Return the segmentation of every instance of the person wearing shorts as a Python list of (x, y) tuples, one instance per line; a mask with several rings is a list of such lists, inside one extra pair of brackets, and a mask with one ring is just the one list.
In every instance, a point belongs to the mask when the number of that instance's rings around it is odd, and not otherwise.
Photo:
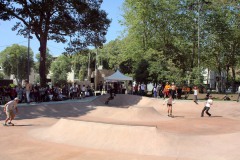
[(17, 114), (18, 112), (18, 110), (17, 105), (19, 101), (18, 97), (17, 99), (16, 97), (15, 99), (6, 103), (4, 107), (4, 111), (6, 114), (6, 119), (4, 125), (5, 126), (7, 126), (7, 124), (11, 124), (13, 125), (12, 121), (15, 117), (14, 109), (15, 109)]
[(174, 102), (174, 101), (171, 94), (170, 93), (169, 98), (166, 99), (163, 104), (167, 103), (168, 112), (168, 116), (171, 117), (173, 117), (172, 112), (172, 106)]

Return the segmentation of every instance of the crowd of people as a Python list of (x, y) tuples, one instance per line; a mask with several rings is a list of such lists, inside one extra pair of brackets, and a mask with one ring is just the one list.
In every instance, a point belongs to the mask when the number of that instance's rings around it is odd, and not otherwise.
[(76, 83), (72, 85), (67, 84), (61, 87), (56, 85), (57, 86), (52, 86), (52, 87), (48, 85), (46, 87), (42, 87), (39, 85), (34, 85), (30, 84), (26, 79), (24, 86), (18, 85), (13, 87), (9, 86), (0, 86), (0, 104), (5, 104), (6, 101), (12, 100), (17, 97), (19, 99), (19, 103), (27, 103), (34, 102), (38, 103), (40, 102), (55, 101), (59, 101), (67, 99), (77, 99), (84, 98), (87, 96), (92, 96), (93, 92), (90, 86), (88, 84), (87, 86), (83, 85), (76, 84)]
[[(185, 99), (189, 96), (189, 95), (192, 90), (193, 92), (193, 89), (189, 87), (177, 87), (175, 83), (173, 81), (171, 84), (168, 82), (165, 83), (160, 83), (156, 85), (153, 86), (153, 88), (152, 93), (153, 97), (158, 98), (156, 97), (164, 98), (164, 99), (169, 97), (171, 95), (174, 100), (176, 98), (181, 99), (182, 97), (183, 94)], [(147, 91), (147, 85), (143, 83), (138, 83), (133, 86), (133, 92), (131, 92), (135, 95), (139, 95), (143, 96), (146, 95)]]

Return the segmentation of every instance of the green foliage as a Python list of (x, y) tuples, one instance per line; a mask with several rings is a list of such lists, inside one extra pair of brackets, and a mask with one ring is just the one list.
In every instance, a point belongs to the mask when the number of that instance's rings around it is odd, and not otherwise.
[(207, 68), (220, 74), (226, 70), (226, 66), (230, 67), (233, 73), (231, 79), (235, 79), (235, 70), (240, 61), (239, 55), (240, 51), (239, 37), (240, 33), (239, 29), (240, 21), (240, 11), (237, 6), (237, 2), (232, 3), (229, 1), (224, 2), (214, 1), (174, 0), (170, 1), (164, 0), (149, 0), (145, 1), (137, 0), (126, 0), (123, 5), (124, 19), (121, 23), (126, 26), (126, 35), (120, 40), (116, 40), (104, 46), (103, 49), (108, 58), (108, 62), (110, 62), (110, 68), (114, 68), (114, 65), (118, 65), (125, 73), (129, 73), (138, 81), (142, 81), (146, 82), (151, 81), (155, 82), (160, 81), (173, 81), (180, 84), (185, 83), (189, 80), (191, 84), (199, 85), (203, 83), (202, 69)]
[[(49, 69), (50, 71), (51, 64), (54, 59), (52, 55), (50, 54), (48, 49), (47, 48), (46, 57), (46, 64), (45, 62), (46, 70), (46, 74), (49, 74)], [(35, 62), (34, 69), (36, 73), (39, 73), (40, 59), (40, 53), (39, 53), (35, 55), (35, 57), (37, 60), (37, 62)]]
[(0, 72), (0, 80), (3, 80), (4, 78), (4, 73)]
[(29, 30), (31, 35), (35, 35), (38, 40), (40, 45), (39, 48), (41, 60), (39, 66), (41, 86), (46, 86), (46, 62), (47, 40), (53, 40), (62, 43), (66, 43), (70, 37), (69, 47), (66, 49), (68, 54), (72, 54), (76, 53), (76, 50), (80, 50), (84, 49), (88, 46), (100, 46), (106, 41), (105, 38), (106, 32), (109, 26), (111, 21), (107, 17), (107, 13), (100, 8), (102, 1), (97, 0), (85, 1), (71, 1), (65, 0), (57, 1), (53, 0), (43, 1), (33, 1), (19, 0), (17, 1), (0, 1), (0, 19), (5, 21), (7, 20), (16, 19), (17, 21), (15, 25), (13, 26), (13, 30), (18, 30), (18, 34), (23, 35), (29, 37)]
[(87, 68), (86, 67), (82, 67), (79, 71), (79, 76), (78, 76), (80, 81), (84, 81), (87, 75)]
[[(20, 46), (20, 45), (15, 44), (7, 48), (1, 52), (0, 53), (0, 64), (2, 64), (3, 70), (5, 75), (10, 76), (12, 73), (16, 77), (18, 82), (20, 82), (24, 79), (27, 79), (28, 77), (27, 72), (28, 74), (28, 48), (24, 46)], [(33, 54), (32, 50), (30, 50), (29, 57), (29, 62), (30, 70), (33, 66), (33, 62), (34, 64), (33, 58)]]
[[(71, 57), (71, 61), (73, 68), (73, 69), (75, 72), (74, 78), (75, 77), (77, 77), (81, 79), (83, 79), (86, 77), (80, 77), (82, 76), (86, 75), (84, 74), (80, 76), (79, 74), (80, 72), (78, 71), (82, 70), (82, 73), (86, 73), (85, 72), (87, 73), (87, 69), (89, 61), (89, 53), (91, 56), (90, 50), (82, 50)], [(90, 62), (91, 64), (91, 59)]]
[(51, 74), (52, 72), (51, 78), (53, 82), (53, 84), (62, 85), (67, 83), (67, 76), (70, 71), (71, 73), (71, 61), (69, 57), (63, 55), (61, 56), (60, 56), (55, 60), (51, 63), (51, 69), (50, 67)]

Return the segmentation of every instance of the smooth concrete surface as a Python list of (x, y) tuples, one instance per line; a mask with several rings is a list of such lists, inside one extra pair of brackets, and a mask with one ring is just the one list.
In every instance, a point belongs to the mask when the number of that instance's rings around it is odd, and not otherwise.
[[(79, 100), (33, 104), (19, 104), (19, 113), (14, 121), (15, 126), (0, 126), (0, 159), (5, 160), (75, 160), (134, 160), (230, 160), (235, 160), (239, 159), (240, 155), (239, 149), (240, 145), (240, 104), (235, 101), (214, 101), (213, 107), (210, 109), (211, 117), (206, 116), (200, 117), (205, 101), (203, 100), (196, 104), (191, 100), (175, 100), (173, 107), (173, 118), (167, 116), (167, 107), (163, 103), (164, 99), (159, 99), (130, 95), (123, 95), (119, 94), (107, 106), (103, 103), (109, 95), (104, 95), (96, 97), (90, 97)], [(1, 122), (3, 122), (5, 115), (1, 113)]]

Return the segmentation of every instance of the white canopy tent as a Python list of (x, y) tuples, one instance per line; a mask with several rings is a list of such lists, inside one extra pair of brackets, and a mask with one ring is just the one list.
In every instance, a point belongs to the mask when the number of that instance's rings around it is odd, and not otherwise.
[[(125, 83), (128, 81), (132, 81), (133, 79), (134, 78), (125, 75), (118, 70), (116, 72), (111, 75), (107, 77), (104, 77), (104, 79), (107, 83), (110, 82), (119, 82), (117, 83), (122, 82), (124, 81), (125, 85), (126, 88), (124, 89), (128, 91), (128, 85)], [(108, 86), (107, 84), (107, 88), (108, 90)], [(123, 89), (122, 92), (124, 92)]]
[(123, 74), (118, 70), (116, 72), (111, 75), (107, 77), (104, 77), (104, 79), (106, 82), (110, 82), (125, 81), (131, 81), (134, 79), (131, 77), (129, 77)]

